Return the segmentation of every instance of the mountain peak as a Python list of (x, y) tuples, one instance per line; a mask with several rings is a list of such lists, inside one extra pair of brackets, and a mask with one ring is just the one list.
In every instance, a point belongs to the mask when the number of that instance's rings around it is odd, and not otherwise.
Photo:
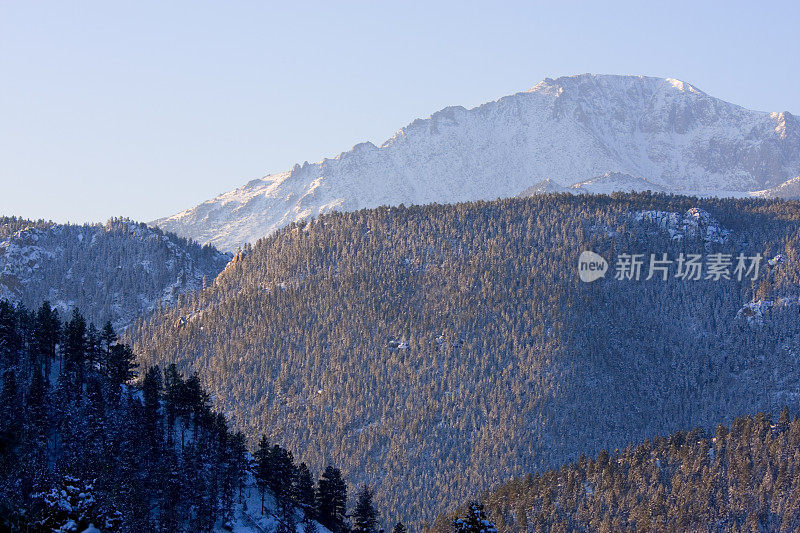
[(555, 79), (551, 78), (546, 78), (526, 92), (531, 93), (541, 92), (546, 93), (590, 93), (600, 91), (616, 91), (624, 93), (634, 90), (643, 96), (650, 97), (660, 93), (687, 93), (707, 97), (708, 95), (690, 83), (674, 78), (665, 78), (636, 75), (621, 75), (585, 73), (576, 75), (564, 76)]
[(666, 78), (666, 81), (675, 88), (682, 92), (690, 92), (698, 94), (706, 94), (692, 85), (686, 82), (677, 79), (671, 78)]
[[(447, 107), (426, 118), (413, 121), (380, 146), (364, 142), (332, 159), (295, 166), (290, 173), (268, 176), (187, 211), (154, 222), (165, 229), (231, 251), (292, 223), (335, 210), (354, 210), (387, 205), (461, 202), (515, 196), (526, 190), (558, 186), (583, 191), (648, 190), (705, 195), (740, 196), (767, 189), (800, 175), (800, 141), (796, 118), (789, 113), (773, 114), (751, 111), (708, 95), (687, 82), (672, 78), (623, 75), (581, 74), (542, 80), (530, 90), (495, 100), (469, 110), (459, 106)], [(540, 183), (550, 177), (552, 184)]]

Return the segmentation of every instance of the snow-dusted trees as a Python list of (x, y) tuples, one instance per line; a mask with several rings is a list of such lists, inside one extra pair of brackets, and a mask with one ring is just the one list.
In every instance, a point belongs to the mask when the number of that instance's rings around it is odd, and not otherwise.
[(11, 294), (21, 303), (34, 309), (47, 299), (56, 307), (70, 311), (77, 306), (90, 322), (100, 325), (109, 320), (119, 327), (130, 324), (142, 314), (157, 307), (160, 299), (174, 304), (184, 293), (201, 289), (204, 277), (212, 279), (228, 264), (229, 256), (216, 250), (130, 220), (121, 218), (109, 220), (107, 224), (65, 225), (50, 222), (24, 220), (12, 217), (0, 217), (0, 242), (8, 242), (11, 246), (3, 246), (0, 257), (0, 293)]
[[(261, 240), (192, 301), (149, 318), (129, 335), (149, 365), (173, 362), (186, 373), (196, 370), (203, 385), (220, 398), (253, 442), (264, 432), (291, 450), (319, 474), (333, 457), (352, 483), (375, 483), (375, 501), (391, 522), (402, 520), (414, 529), (447, 502), (457, 501), (514, 473), (541, 470), (583, 453), (595, 453), (695, 425), (714, 427), (722, 417), (780, 408), (779, 401), (800, 404), (787, 377), (800, 373), (800, 363), (791, 347), (800, 341), (797, 299), (800, 291), (800, 203), (705, 199), (649, 194), (618, 194), (611, 197), (544, 196), (488, 202), (375, 209), (327, 215)], [(705, 253), (707, 247), (712, 253), (783, 255), (755, 282), (666, 280), (618, 281), (612, 277), (616, 253)], [(683, 214), (695, 206), (708, 212), (729, 233), (723, 242), (704, 240), (702, 231), (678, 237), (661, 225), (633, 216), (644, 210)], [(607, 278), (587, 285), (576, 277), (577, 259), (582, 250), (594, 250), (612, 263)], [(742, 306), (763, 297), (763, 320)]]
[[(83, 316), (74, 312), (60, 337), (50, 309), (45, 305), (35, 314), (0, 301), (0, 350), (5, 349), (0, 367), (0, 530), (82, 530), (93, 524), (104, 532), (174, 530), (184, 528), (200, 531), (210, 530), (219, 519), (230, 522), (234, 497), (244, 478), (246, 445), (243, 434), (229, 432), (224, 416), (211, 412), (207, 397), (196, 379), (184, 379), (173, 367), (167, 371), (169, 395), (163, 392), (162, 374), (156, 366), (145, 370), (141, 388), (128, 382), (132, 375), (132, 352), (107, 330), (105, 348), (100, 334), (94, 344)], [(51, 383), (48, 367), (59, 377)], [(113, 359), (124, 348), (124, 357)]]
[(467, 513), (465, 517), (453, 520), (453, 528), (456, 533), (497, 533), (497, 528), (487, 517), (482, 504), (475, 502), (469, 504)]
[[(656, 437), (611, 453), (602, 450), (594, 459), (581, 456), (578, 460), (555, 469), (518, 478), (484, 495), (485, 515), (472, 524), (488, 518), (496, 523), (498, 530), (506, 532), (552, 531), (800, 531), (800, 478), (791, 474), (800, 470), (800, 456), (795, 451), (800, 443), (800, 420), (788, 410), (783, 410), (776, 424), (769, 414), (762, 413), (734, 419), (730, 425), (719, 425), (713, 433), (698, 429), (676, 432), (666, 437)], [(435, 533), (452, 532), (452, 516), (441, 516), (431, 530)], [(456, 513), (466, 526), (475, 512), (473, 506), (465, 506)]]

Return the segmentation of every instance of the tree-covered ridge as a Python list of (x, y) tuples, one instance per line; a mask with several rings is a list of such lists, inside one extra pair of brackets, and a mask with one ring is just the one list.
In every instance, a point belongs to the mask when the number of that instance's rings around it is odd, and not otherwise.
[[(795, 355), (800, 327), (797, 310), (800, 205), (795, 202), (708, 199), (646, 194), (587, 197), (562, 195), (462, 204), (383, 208), (326, 216), (307, 224), (295, 225), (248, 248), (207, 288), (177, 307), (145, 321), (129, 336), (148, 365), (173, 360), (184, 372), (197, 372), (217, 404), (253, 442), (263, 434), (302, 455), (314, 469), (337, 463), (348, 481), (375, 485), (377, 504), (412, 526), (460, 503), (477, 492), (523, 474), (647, 438), (696, 426), (711, 428), (745, 412), (776, 411), (785, 403), (795, 408), (800, 363)], [(582, 250), (593, 250), (610, 259), (619, 253), (707, 253), (784, 255), (773, 267), (765, 261), (759, 281), (615, 281), (612, 276), (588, 285), (577, 280), (577, 256)], [(637, 220), (636, 213), (653, 210), (682, 215), (694, 207), (703, 210), (729, 233), (717, 243), (689, 233), (679, 240), (648, 220)], [(782, 299), (758, 322), (739, 313), (749, 301)]]
[(0, 216), (0, 240), (4, 240), (12, 236), (17, 232), (29, 228), (34, 228), (45, 229), (54, 225), (55, 223), (41, 219), (35, 221), (14, 216)]
[(205, 280), (211, 281), (227, 264), (229, 257), (208, 246), (201, 246), (191, 241), (123, 218), (111, 219), (105, 224), (57, 224), (45, 221), (30, 221), (13, 217), (2, 217), (0, 221), (0, 297), (34, 307), (47, 300), (65, 316), (74, 308), (81, 308), (92, 322), (101, 323), (109, 320), (119, 329), (127, 326), (136, 318), (157, 308), (162, 303), (175, 303), (182, 293), (201, 289)]
[[(317, 519), (334, 533), (349, 531), (347, 488), (338, 469), (329, 465), (316, 484), (310, 469), (303, 463), (296, 465), (291, 452), (263, 440), (253, 457), (248, 453), (243, 433), (230, 431), (225, 417), (211, 409), (209, 398), (195, 375), (185, 379), (174, 366), (139, 368), (130, 347), (118, 341), (110, 322), (99, 330), (76, 311), (63, 325), (47, 303), (34, 312), (0, 301), (0, 531), (81, 532), (92, 524), (104, 532), (158, 532), (229, 530), (244, 520), (247, 526), (268, 512), (277, 532), (294, 533), (298, 525), (307, 533), (318, 532)], [(245, 516), (248, 488), (251, 480), (271, 502), (270, 509), (254, 509)], [(376, 533), (376, 523), (371, 523), (364, 533)], [(376, 517), (376, 509), (370, 505), (366, 510)], [(352, 516), (360, 516), (358, 506)]]
[[(699, 429), (655, 438), (610, 454), (604, 450), (589, 460), (583, 455), (576, 461), (558, 469), (525, 476), (483, 495), (482, 500), (489, 516), (503, 532), (518, 532), (731, 531), (797, 531), (800, 527), (800, 421), (785, 409), (774, 424), (769, 413), (736, 418), (730, 426), (720, 425), (711, 434)], [(431, 532), (450, 532), (452, 516), (441, 516), (432, 528)]]

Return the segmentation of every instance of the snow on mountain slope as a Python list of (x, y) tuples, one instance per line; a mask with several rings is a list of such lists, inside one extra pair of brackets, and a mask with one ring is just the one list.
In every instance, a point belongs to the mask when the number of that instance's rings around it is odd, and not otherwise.
[[(234, 503), (234, 521), (224, 527), (215, 528), (215, 532), (231, 531), (235, 533), (272, 533), (285, 530), (286, 526), (281, 524), (279, 517), (278, 506), (273, 495), (268, 490), (264, 504), (264, 514), (261, 513), (261, 500), (257, 485), (252, 473), (248, 471), (242, 492), (243, 497)], [(317, 522), (312, 520), (307, 524), (303, 523), (304, 513), (298, 508), (295, 515), (296, 526), (295, 532), (303, 532), (309, 530), (319, 533), (330, 533), (329, 529)]]
[(563, 193), (570, 192), (570, 189), (562, 186), (553, 181), (552, 179), (548, 178), (532, 185), (517, 195), (522, 198), (537, 194)]
[(183, 212), (152, 222), (162, 228), (229, 251), (269, 234), (287, 224), (333, 210), (352, 210), (383, 205), (453, 202), (513, 196), (549, 178), (552, 187), (576, 186), (577, 192), (605, 192), (642, 187), (680, 193), (742, 195), (774, 187), (800, 174), (800, 133), (797, 118), (791, 114), (751, 111), (712, 97), (683, 81), (648, 77), (586, 74), (542, 81), (532, 89), (469, 109), (449, 106), (426, 119), (417, 119), (378, 147), (368, 142), (319, 163), (296, 165), (291, 171), (263, 177)]
[(775, 198), (796, 199), (800, 198), (800, 176), (790, 179), (774, 187), (768, 189), (752, 192), (751, 195), (754, 196), (768, 198)]
[(77, 308), (91, 321), (100, 326), (109, 319), (117, 329), (123, 329), (141, 314), (151, 311), (160, 303), (174, 304), (181, 293), (202, 288), (204, 278), (212, 281), (229, 261), (230, 256), (175, 236), (126, 219), (112, 219), (107, 224), (67, 225), (2, 218), (0, 222), (0, 298), (36, 309), (46, 300), (63, 314)]

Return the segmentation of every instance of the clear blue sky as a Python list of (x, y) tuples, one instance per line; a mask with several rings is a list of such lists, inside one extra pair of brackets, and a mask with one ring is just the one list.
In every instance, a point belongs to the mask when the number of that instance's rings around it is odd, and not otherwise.
[(382, 142), (398, 129), (447, 105), (474, 106), (533, 86), (543, 78), (587, 72), (663, 76), (684, 79), (711, 94), (752, 109), (800, 112), (800, 9), (795, 2), (771, 2), (766, 8), (754, 2), (467, 2), (325, 2), (145, 1), (0, 1), (0, 214), (78, 222), (97, 221), (120, 215), (146, 221), (187, 208), (256, 177), (290, 168), (294, 163), (332, 157), (362, 141)]

